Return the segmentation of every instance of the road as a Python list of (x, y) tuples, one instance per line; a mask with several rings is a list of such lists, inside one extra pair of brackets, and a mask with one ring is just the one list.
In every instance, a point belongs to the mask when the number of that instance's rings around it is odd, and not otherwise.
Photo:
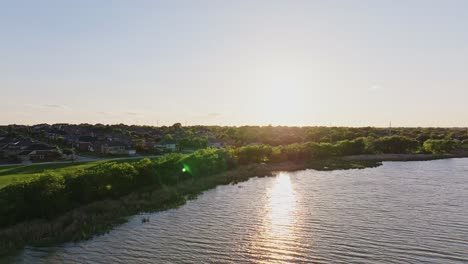
[(89, 157), (85, 156), (81, 156), (77, 155), (75, 160), (73, 161), (67, 160), (69, 161), (56, 161), (50, 162), (34, 163), (30, 162), (26, 163), (6, 164), (0, 164), (0, 167), (18, 166), (25, 165), (32, 165), (49, 164), (53, 164), (72, 163), (81, 163), (85, 162), (102, 161), (126, 160), (131, 159), (154, 158), (156, 158), (161, 156), (162, 155), (158, 155), (142, 156), (140, 155), (128, 157), (110, 158)]

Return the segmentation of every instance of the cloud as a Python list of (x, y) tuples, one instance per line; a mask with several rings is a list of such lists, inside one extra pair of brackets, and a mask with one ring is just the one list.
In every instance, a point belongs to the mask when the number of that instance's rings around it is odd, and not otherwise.
[(41, 105), (37, 104), (25, 104), (24, 106), (29, 108), (36, 109), (68, 109), (68, 107), (64, 105), (54, 104), (45, 104)]
[(45, 108), (52, 108), (61, 109), (65, 109), (68, 107), (64, 105), (52, 104), (47, 104), (42, 106)]

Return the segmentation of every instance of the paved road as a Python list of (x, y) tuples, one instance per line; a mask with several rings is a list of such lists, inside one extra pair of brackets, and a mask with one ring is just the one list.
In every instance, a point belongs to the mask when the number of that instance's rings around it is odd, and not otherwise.
[(151, 158), (155, 158), (160, 156), (162, 155), (141, 156), (140, 155), (128, 157), (110, 158), (89, 157), (85, 156), (81, 156), (77, 155), (75, 160), (73, 161), (58, 161), (50, 162), (34, 163), (30, 162), (26, 163), (8, 164), (0, 164), (0, 167), (16, 166), (23, 165), (29, 165), (50, 164), (55, 164), (70, 163), (89, 162), (105, 160), (106, 161), (120, 160), (127, 159), (134, 159)]

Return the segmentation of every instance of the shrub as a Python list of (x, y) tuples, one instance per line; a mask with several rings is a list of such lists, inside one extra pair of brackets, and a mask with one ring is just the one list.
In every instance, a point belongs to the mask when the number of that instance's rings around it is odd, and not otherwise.
[(441, 139), (429, 139), (424, 142), (423, 146), (423, 150), (430, 153), (437, 154), (446, 153), (450, 153), (452, 152), (459, 147), (459, 142), (453, 141), (455, 140)]
[(384, 136), (386, 137), (379, 138), (374, 141), (374, 148), (376, 152), (387, 153), (410, 153), (416, 150), (419, 146), (418, 141), (402, 136)]

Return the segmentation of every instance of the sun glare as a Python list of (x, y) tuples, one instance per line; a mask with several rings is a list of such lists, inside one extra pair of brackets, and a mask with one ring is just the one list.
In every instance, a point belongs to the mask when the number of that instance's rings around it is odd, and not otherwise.
[[(295, 231), (295, 225), (297, 221), (295, 213), (296, 209), (296, 199), (294, 189), (289, 174), (285, 173), (281, 173), (275, 177), (275, 181), (268, 192), (268, 201), (265, 208), (264, 227), (259, 234), (257, 234), (252, 245), (255, 250), (266, 254), (261, 258), (265, 261), (260, 263), (271, 263), (271, 260), (280, 260), (287, 261), (291, 260), (287, 255), (282, 253), (292, 250), (291, 246), (297, 239)], [(271, 248), (276, 248), (281, 249), (278, 251), (272, 251)]]
[(271, 234), (274, 237), (288, 235), (290, 230), (293, 219), (293, 214), (295, 207), (295, 196), (294, 192), (289, 175), (281, 173), (276, 177), (276, 181), (270, 192), (270, 212), (269, 216), (270, 220)]
[(259, 113), (259, 119), (274, 125), (286, 125), (295, 123), (304, 117), (305, 111), (305, 104), (307, 96), (308, 80), (308, 76), (304, 73), (302, 68), (295, 65), (283, 65), (275, 67), (272, 66), (263, 68), (256, 76), (252, 88), (257, 92), (256, 96), (263, 99), (255, 103)]

